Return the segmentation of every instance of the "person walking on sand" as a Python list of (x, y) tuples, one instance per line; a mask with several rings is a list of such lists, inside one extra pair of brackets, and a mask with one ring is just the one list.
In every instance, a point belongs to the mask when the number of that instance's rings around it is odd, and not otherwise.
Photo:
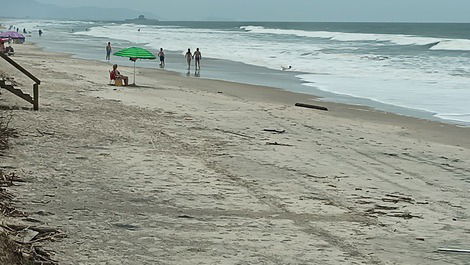
[(195, 66), (196, 70), (200, 70), (201, 68), (200, 62), (202, 58), (202, 55), (199, 49), (198, 47), (194, 53), (195, 62)]
[(165, 54), (163, 50), (163, 48), (161, 48), (159, 54), (158, 52), (158, 56), (160, 60), (160, 67), (163, 68), (165, 67)]
[(108, 61), (110, 60), (110, 56), (112, 51), (111, 43), (109, 41), (106, 47), (106, 60)]
[(190, 69), (191, 63), (193, 56), (189, 48), (187, 52), (185, 55), (185, 57), (187, 61), (188, 67), (188, 72)]

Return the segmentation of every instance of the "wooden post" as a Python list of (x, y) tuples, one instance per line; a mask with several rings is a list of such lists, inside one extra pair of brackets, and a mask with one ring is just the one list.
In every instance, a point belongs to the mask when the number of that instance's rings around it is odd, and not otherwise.
[(39, 87), (37, 83), (33, 85), (33, 109), (36, 111), (40, 110), (39, 109)]

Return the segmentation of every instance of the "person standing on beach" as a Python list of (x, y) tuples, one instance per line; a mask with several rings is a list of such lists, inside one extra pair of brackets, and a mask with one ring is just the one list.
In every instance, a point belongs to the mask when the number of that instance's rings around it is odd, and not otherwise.
[(165, 67), (165, 54), (163, 50), (163, 48), (161, 48), (159, 54), (158, 52), (158, 56), (160, 59), (160, 67), (163, 68)]
[(197, 48), (194, 54), (195, 62), (195, 66), (196, 70), (200, 70), (201, 67), (200, 62), (202, 58), (202, 55), (199, 49), (200, 48)]
[(4, 42), (1, 38), (0, 41), (0, 53), (4, 53), (5, 51), (5, 47)]
[(191, 62), (191, 61), (193, 57), (192, 53), (191, 52), (189, 48), (187, 52), (185, 55), (185, 57), (187, 61), (188, 67), (188, 71), (190, 70)]
[(110, 56), (112, 51), (111, 43), (109, 41), (106, 47), (106, 60), (108, 61), (110, 60)]
[(38, 34), (39, 32), (39, 37), (41, 37), (43, 33), (41, 29), (39, 29)]

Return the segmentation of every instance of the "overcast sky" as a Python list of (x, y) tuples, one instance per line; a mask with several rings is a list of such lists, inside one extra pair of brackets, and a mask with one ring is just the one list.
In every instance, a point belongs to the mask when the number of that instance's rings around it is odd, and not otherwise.
[(197, 0), (61, 0), (36, 0), (43, 3), (50, 3), (68, 7), (73, 6), (126, 7), (154, 13), (161, 19), (168, 20), (194, 20), (219, 19), (228, 19), (244, 21), (355, 21), (417, 22), (470, 22), (470, 0)]

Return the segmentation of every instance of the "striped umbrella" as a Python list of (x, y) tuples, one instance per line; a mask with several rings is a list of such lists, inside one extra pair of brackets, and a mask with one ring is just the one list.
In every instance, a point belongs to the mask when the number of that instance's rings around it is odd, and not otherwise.
[(17, 32), (13, 31), (7, 31), (9, 32), (4, 32), (0, 33), (0, 38), (5, 38), (13, 40), (15, 43), (19, 43), (21, 44), (25, 42), (25, 36)]
[(17, 32), (12, 31), (9, 31), (5, 32), (1, 32), (0, 34), (0, 38), (4, 38), (17, 39), (23, 39), (24, 41), (25, 37), (25, 36)]
[(119, 51), (113, 54), (116, 56), (125, 57), (126, 57), (130, 58), (134, 63), (134, 80), (133, 85), (135, 85), (135, 63), (137, 59), (156, 59), (156, 57), (149, 51), (145, 49), (137, 47), (131, 47)]

